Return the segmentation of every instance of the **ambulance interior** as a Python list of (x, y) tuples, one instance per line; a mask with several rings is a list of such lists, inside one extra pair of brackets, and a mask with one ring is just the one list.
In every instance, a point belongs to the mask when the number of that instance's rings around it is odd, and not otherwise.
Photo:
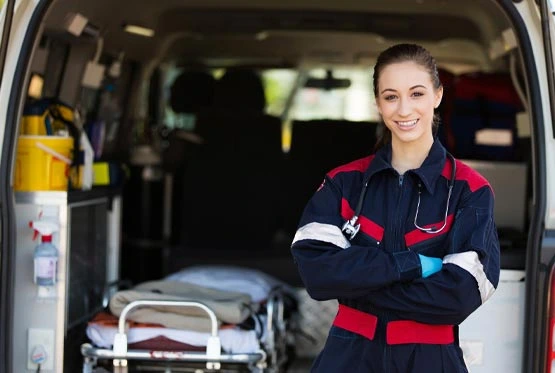
[[(344, 163), (370, 154), (380, 130), (379, 117), (373, 101), (372, 68), (378, 52), (397, 42), (417, 42), (428, 48), (438, 61), (445, 93), (439, 110), (442, 120), (438, 136), (455, 157), (466, 160), (491, 182), (496, 196), (495, 214), (501, 246), (501, 267), (519, 281), (516, 322), (523, 323), (523, 290), (527, 235), (532, 203), (532, 147), (525, 73), (512, 22), (497, 2), (471, 0), (464, 3), (444, 0), (334, 1), (225, 2), (213, 1), (112, 1), (54, 0), (43, 18), (28, 70), (28, 97), (22, 114), (45, 98), (53, 98), (80, 112), (78, 117), (95, 153), (95, 162), (108, 165), (107, 179), (92, 188), (122, 197), (121, 224), (111, 225), (121, 235), (115, 254), (107, 251), (90, 252), (84, 258), (96, 258), (83, 268), (92, 273), (90, 281), (68, 291), (65, 302), (103, 292), (111, 281), (128, 280), (132, 286), (147, 281), (160, 279), (194, 265), (223, 265), (257, 269), (294, 289), (299, 298), (295, 313), (303, 311), (296, 331), (288, 371), (304, 371), (321, 346), (335, 311), (333, 303), (310, 303), (288, 250), (304, 206), (327, 172)], [(79, 345), (88, 341), (84, 331), (92, 316), (105, 306), (98, 295), (64, 332), (64, 371), (77, 371), (82, 361)], [(511, 364), (519, 363), (521, 334), (503, 341), (514, 348)], [(100, 265), (117, 260), (117, 276), (110, 277)], [(315, 324), (314, 312), (319, 313), (320, 325)], [(79, 250), (70, 246), (68, 256)], [(75, 152), (74, 163), (83, 157)], [(91, 230), (75, 225), (70, 229)]]

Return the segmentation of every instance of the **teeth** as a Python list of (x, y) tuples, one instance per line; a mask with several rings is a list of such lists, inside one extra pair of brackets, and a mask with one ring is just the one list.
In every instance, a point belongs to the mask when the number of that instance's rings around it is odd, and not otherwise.
[(404, 122), (398, 121), (398, 124), (401, 126), (407, 127), (412, 126), (416, 124), (417, 120), (415, 119), (416, 120), (406, 121)]

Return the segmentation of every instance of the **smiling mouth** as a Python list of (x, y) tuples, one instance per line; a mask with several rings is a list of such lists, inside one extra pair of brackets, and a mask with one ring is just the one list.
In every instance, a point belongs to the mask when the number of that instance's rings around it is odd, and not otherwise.
[(410, 128), (415, 126), (418, 121), (418, 119), (413, 119), (415, 120), (405, 121), (396, 121), (397, 125), (402, 128)]

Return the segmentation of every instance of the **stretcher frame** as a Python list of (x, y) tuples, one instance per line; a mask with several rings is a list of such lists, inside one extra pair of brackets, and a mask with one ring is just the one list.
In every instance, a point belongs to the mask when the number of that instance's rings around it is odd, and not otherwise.
[[(130, 303), (123, 309), (118, 321), (118, 331), (115, 336), (112, 349), (94, 347), (89, 343), (81, 344), (81, 353), (83, 357), (83, 373), (93, 373), (99, 361), (104, 360), (112, 360), (113, 373), (128, 373), (129, 359), (138, 364), (155, 363), (158, 367), (163, 366), (166, 372), (172, 372), (172, 365), (176, 371), (184, 372), (188, 364), (194, 364), (191, 371), (202, 371), (217, 372), (224, 368), (228, 371), (233, 371), (234, 367), (240, 367), (254, 373), (277, 373), (287, 360), (286, 351), (287, 337), (283, 298), (279, 291), (272, 291), (266, 304), (265, 338), (259, 341), (261, 348), (253, 353), (222, 353), (220, 339), (218, 335), (218, 321), (214, 311), (201, 302), (191, 301), (136, 300)], [(193, 351), (176, 351), (128, 349), (127, 343), (126, 326), (127, 316), (135, 309), (150, 306), (163, 306), (194, 307), (199, 308), (208, 314), (211, 324), (211, 331), (205, 352)], [(205, 368), (199, 368), (199, 363), (204, 364)]]

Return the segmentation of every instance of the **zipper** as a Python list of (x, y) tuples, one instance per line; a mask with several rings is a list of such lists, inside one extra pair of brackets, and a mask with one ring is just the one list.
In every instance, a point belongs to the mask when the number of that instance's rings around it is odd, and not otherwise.
[[(387, 315), (383, 315), (384, 327), (384, 373), (391, 373), (391, 365), (388, 361), (392, 358), (391, 347), (386, 343), (387, 337), (386, 335), (387, 331), (387, 325), (391, 319)], [(397, 213), (397, 219), (393, 219), (394, 223), (393, 236), (393, 242), (396, 244), (401, 241), (399, 237), (401, 236), (400, 232), (404, 229), (403, 221), (403, 213)], [(404, 196), (404, 192), (406, 188), (404, 182), (404, 174), (399, 176), (398, 184), (399, 188), (399, 195), (396, 207), (396, 211), (400, 212)]]
[[(399, 237), (402, 223), (402, 215), (404, 214), (397, 214), (398, 220), (394, 221), (393, 238), (393, 242), (397, 243), (399, 241)], [(400, 209), (402, 205), (403, 196), (404, 192), (404, 175), (399, 175), (399, 195), (396, 207), (396, 211), (400, 211)]]
[[(379, 318), (383, 323), (382, 327), (383, 327), (384, 338), (383, 345), (383, 373), (391, 373), (391, 367), (389, 361), (391, 358), (391, 352), (390, 347), (391, 346), (387, 345), (386, 339), (387, 325), (389, 321), (389, 317), (385, 314)], [(401, 229), (403, 218), (400, 216), (403, 214), (395, 214), (398, 215), (390, 220), (391, 224), (387, 225), (392, 227), (391, 234), (392, 242), (396, 245), (399, 240), (399, 232)], [(403, 196), (405, 187), (404, 180), (404, 175), (399, 175), (397, 172), (398, 178), (398, 190), (399, 194), (395, 208), (397, 212), (400, 211), (401, 204), (403, 200)]]

